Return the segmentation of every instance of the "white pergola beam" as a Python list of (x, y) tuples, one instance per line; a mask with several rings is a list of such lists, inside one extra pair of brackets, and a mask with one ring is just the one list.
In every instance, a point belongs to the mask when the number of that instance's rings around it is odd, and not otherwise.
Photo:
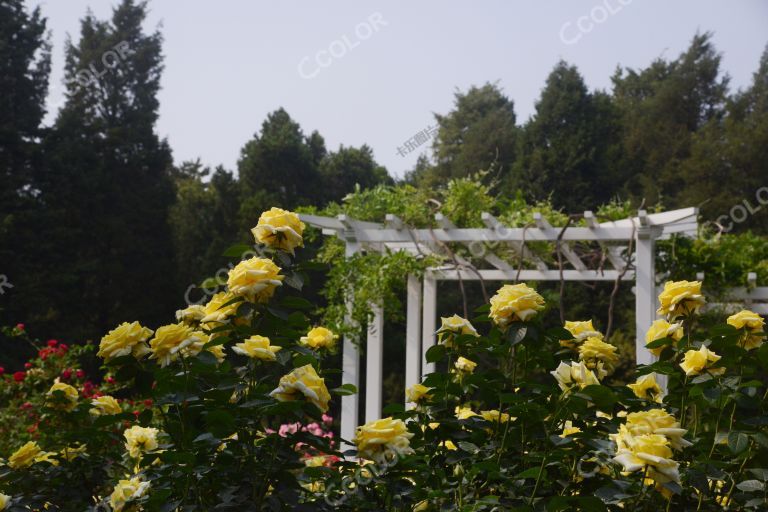
[(421, 381), (421, 314), (422, 284), (420, 279), (413, 275), (409, 275), (407, 279), (407, 301), (405, 363), (405, 388), (407, 389)]
[[(514, 281), (518, 276), (518, 272), (514, 270), (483, 269), (476, 271), (458, 270), (452, 267), (430, 269), (432, 273), (441, 280), (463, 280), (468, 281), (472, 280), (497, 281)], [(566, 281), (615, 281), (621, 272), (615, 270), (605, 270), (601, 272), (596, 270), (563, 270), (562, 278)], [(561, 277), (559, 270), (550, 270), (544, 271), (525, 269), (519, 273), (519, 279), (523, 281), (559, 281)], [(627, 271), (621, 280), (629, 281), (634, 280), (635, 272)]]
[[(342, 449), (352, 447), (351, 442), (355, 434), (356, 428), (359, 424), (358, 419), (359, 397), (358, 393), (341, 396), (341, 412), (340, 431), (342, 439), (348, 443), (342, 443)], [(342, 384), (351, 384), (359, 389), (360, 361), (359, 353), (354, 339), (350, 334), (346, 334), (343, 339), (342, 348)], [(356, 243), (347, 241), (345, 255), (348, 258), (355, 254), (359, 247)], [(345, 322), (349, 324), (353, 323), (351, 314), (352, 308), (352, 298), (347, 296), (347, 315)]]
[[(522, 240), (518, 241), (507, 241), (518, 254), (522, 254), (523, 258), (531, 260), (535, 265), (538, 270), (544, 271), (548, 270), (546, 263), (537, 255), (531, 252), (524, 244)], [(481, 212), (481, 218), (487, 228), (494, 230), (500, 239), (508, 239), (507, 233), (510, 228), (506, 227), (496, 218), (491, 214), (487, 212)], [(509, 264), (507, 268), (499, 266), (496, 267), (504, 270), (509, 269)]]
[[(561, 252), (576, 270), (586, 270), (587, 268), (579, 256), (574, 252), (570, 246), (561, 239), (560, 248)], [(543, 216), (538, 212), (534, 212), (534, 220), (538, 227), (543, 230), (548, 230), (557, 231), (555, 238), (556, 241), (559, 236), (562, 229), (555, 230)], [(591, 230), (597, 229), (596, 227), (592, 227)]]
[(436, 325), (437, 303), (437, 281), (435, 276), (429, 274), (424, 276), (423, 282), (422, 337), (422, 377), (435, 372), (435, 363), (428, 363), (426, 360), (426, 353), (436, 342), (435, 332), (437, 329)]

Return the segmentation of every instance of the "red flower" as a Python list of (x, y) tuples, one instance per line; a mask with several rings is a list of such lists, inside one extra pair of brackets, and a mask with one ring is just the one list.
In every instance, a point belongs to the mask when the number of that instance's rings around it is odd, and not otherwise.
[(26, 363), (25, 363), (24, 367), (26, 368), (24, 369), (29, 369), (33, 367), (32, 363), (28, 362)]
[(64, 380), (68, 380), (71, 378), (72, 374), (72, 370), (70, 369), (66, 369), (62, 371), (61, 375), (61, 379)]
[(144, 403), (145, 407), (150, 408), (151, 408), (153, 404), (153, 400), (151, 399), (147, 399), (143, 401), (145, 402)]
[(13, 377), (16, 382), (20, 382), (24, 381), (26, 377), (26, 373), (22, 371), (18, 371), (13, 374)]
[(19, 407), (24, 410), (30, 409), (34, 406), (29, 402), (25, 402)]
[(115, 378), (111, 376), (108, 376), (106, 379), (106, 381), (107, 383), (112, 384), (116, 382)]
[(54, 339), (51, 339), (47, 341), (47, 346), (50, 347), (56, 347), (56, 346), (58, 343), (58, 341)]
[(5, 371), (4, 367), (0, 366), (0, 375), (2, 375), (6, 372)]
[(61, 355), (65, 354), (68, 350), (68, 345), (64, 343), (60, 343), (58, 347), (59, 355)]
[(78, 369), (76, 373), (76, 377), (79, 379), (83, 379), (85, 377), (85, 373), (82, 369)]
[(25, 329), (25, 324), (21, 323), (19, 323), (14, 327), (17, 329), (21, 331), (24, 331)]

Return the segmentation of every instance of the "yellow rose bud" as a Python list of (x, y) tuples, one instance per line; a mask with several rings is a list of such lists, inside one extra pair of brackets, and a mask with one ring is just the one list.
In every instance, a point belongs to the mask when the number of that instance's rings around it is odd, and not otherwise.
[(458, 334), (467, 335), (478, 337), (479, 335), (476, 330), (468, 320), (456, 315), (449, 317), (441, 317), (441, 326), (436, 332), (439, 342), (444, 342), (446, 347), (451, 347), (454, 336)]
[[(683, 327), (681, 323), (669, 323), (668, 321), (661, 319), (656, 319), (648, 330), (645, 339), (647, 344), (660, 339), (666, 338), (670, 338), (678, 342), (684, 335)], [(663, 346), (659, 347), (649, 348), (650, 352), (657, 357), (660, 356), (664, 348)]]
[(9, 457), (8, 466), (13, 469), (22, 469), (31, 466), (35, 461), (43, 452), (37, 443), (33, 441), (29, 441), (22, 446)]
[(508, 413), (502, 413), (498, 410), (486, 410), (480, 412), (480, 416), (484, 418), (487, 421), (493, 423), (506, 423), (510, 421), (510, 419), (517, 419), (515, 418), (511, 418)]
[[(47, 393), (49, 405), (52, 407), (70, 411), (76, 407), (79, 396), (78, 391), (73, 387), (65, 383), (55, 382)], [(57, 392), (63, 393), (63, 402), (56, 397)]]
[(197, 355), (200, 351), (202, 347), (210, 338), (202, 332), (195, 331), (192, 327), (180, 323), (163, 326), (157, 329), (155, 336), (150, 342), (151, 354), (150, 359), (157, 359), (162, 368), (173, 362), (178, 359), (180, 355), (191, 356)]
[(276, 361), (276, 353), (283, 348), (279, 346), (272, 346), (269, 338), (258, 335), (254, 335), (243, 342), (237, 344), (232, 347), (232, 350), (237, 353), (253, 359), (259, 359), (269, 361)]
[(650, 400), (661, 403), (662, 397), (662, 390), (655, 378), (655, 376), (653, 373), (645, 375), (638, 378), (634, 384), (629, 384), (627, 385), (633, 392), (639, 398)]
[(569, 363), (561, 362), (554, 371), (550, 372), (556, 379), (561, 390), (566, 393), (571, 391), (574, 388), (582, 389), (589, 385), (599, 385), (600, 383), (597, 377), (582, 361)]
[(564, 340), (560, 340), (560, 345), (564, 347), (575, 349), (586, 339), (592, 337), (603, 339), (603, 335), (593, 327), (592, 320), (586, 321), (566, 321), (564, 327), (568, 331), (573, 335), (573, 339)]
[(741, 346), (747, 350), (751, 350), (760, 347), (763, 343), (763, 335), (759, 335), (754, 333), (763, 333), (765, 323), (763, 318), (758, 314), (748, 310), (743, 310), (727, 318), (727, 323), (737, 329), (741, 329), (745, 330), (743, 337), (739, 344)]
[(5, 510), (7, 506), (11, 499), (11, 496), (1, 493), (0, 494), (0, 511), (1, 511)]
[(142, 481), (140, 477), (137, 476), (132, 478), (119, 480), (110, 497), (110, 504), (114, 512), (121, 512), (126, 509), (126, 505), (133, 500), (139, 499), (145, 495), (150, 487), (150, 483)]
[(453, 365), (459, 372), (466, 373), (472, 373), (475, 369), (478, 364), (466, 358), (460, 356)]
[(717, 362), (722, 357), (706, 348), (708, 347), (702, 345), (699, 350), (689, 350), (684, 356), (683, 362), (679, 364), (688, 376), (697, 375), (705, 371), (713, 375), (720, 375), (725, 372), (725, 368), (711, 368), (711, 365)]
[(66, 447), (60, 451), (59, 456), (63, 459), (70, 462), (76, 458), (77, 456), (82, 455), (87, 453), (87, 445), (82, 444), (78, 446)]
[(324, 327), (315, 327), (308, 332), (306, 336), (301, 337), (299, 341), (301, 345), (309, 347), (313, 349), (321, 349), (323, 348), (332, 351), (336, 348), (336, 344), (339, 336), (328, 329)]
[(658, 314), (666, 316), (672, 320), (679, 317), (688, 316), (695, 313), (707, 302), (701, 292), (701, 282), (695, 281), (679, 281), (677, 282), (669, 281), (665, 283), (663, 291), (659, 296), (660, 307), (657, 311)]
[(520, 283), (515, 285), (505, 285), (491, 298), (490, 302), (491, 306), (489, 316), (499, 328), (506, 328), (512, 321), (527, 321), (533, 317), (544, 308), (545, 302), (543, 298), (533, 289), (524, 284)]
[(198, 304), (193, 304), (182, 310), (177, 310), (176, 315), (177, 321), (193, 326), (198, 324), (205, 316), (205, 306)]
[(132, 355), (138, 359), (149, 353), (149, 348), (145, 341), (152, 335), (153, 331), (140, 325), (139, 322), (126, 323), (121, 324), (102, 338), (97, 355), (105, 359), (107, 362), (115, 358), (123, 356)]
[(269, 394), (280, 401), (296, 400), (297, 395), (302, 395), (323, 412), (328, 411), (328, 404), (330, 400), (330, 396), (323, 379), (317, 373), (313, 366), (309, 364), (295, 369), (280, 379), (278, 387)]
[(92, 416), (110, 415), (114, 415), (122, 413), (122, 408), (116, 399), (107, 395), (106, 395), (95, 398), (91, 401), (92, 407), (89, 412)]
[(305, 225), (295, 213), (274, 207), (269, 210), (261, 214), (257, 225), (251, 231), (257, 241), (271, 247), (278, 248), (290, 253), (294, 255), (294, 248), (303, 246), (303, 239), (302, 237)]
[(406, 390), (406, 396), (408, 402), (417, 403), (423, 399), (430, 397), (429, 393), (431, 389), (419, 383), (417, 383), (412, 386)]
[(407, 430), (405, 423), (401, 420), (390, 417), (366, 423), (357, 428), (353, 443), (357, 446), (358, 456), (378, 462), (390, 461), (387, 452), (390, 452), (390, 456), (402, 456), (414, 452), (410, 447), (410, 439), (414, 435)]
[(160, 432), (157, 428), (147, 427), (142, 427), (136, 425), (124, 431), (124, 436), (126, 440), (125, 447), (131, 457), (136, 458), (140, 457), (142, 453), (147, 453), (156, 450), (158, 447), (157, 437)]
[(274, 293), (276, 287), (281, 286), (284, 276), (279, 273), (281, 269), (269, 259), (255, 257), (242, 261), (229, 272), (227, 285), (230, 292), (254, 302), (266, 302)]
[(579, 359), (585, 363), (588, 368), (594, 370), (599, 378), (605, 377), (608, 373), (612, 372), (618, 362), (617, 347), (607, 343), (596, 337), (589, 337), (579, 348)]

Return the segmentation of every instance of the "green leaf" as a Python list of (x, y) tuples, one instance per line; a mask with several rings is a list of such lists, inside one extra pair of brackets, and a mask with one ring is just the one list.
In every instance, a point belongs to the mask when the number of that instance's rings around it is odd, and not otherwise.
[(437, 344), (429, 348), (426, 353), (426, 362), (431, 363), (437, 362), (441, 360), (445, 357), (446, 351), (445, 346), (441, 344)]
[(740, 490), (746, 492), (752, 492), (763, 491), (765, 487), (764, 483), (757, 480), (747, 480), (739, 483), (735, 486)]
[(728, 446), (732, 453), (737, 454), (741, 453), (747, 449), (749, 443), (749, 439), (748, 435), (742, 432), (730, 432), (728, 435)]
[(612, 408), (614, 404), (618, 402), (618, 396), (606, 386), (598, 385), (589, 385), (584, 388), (577, 394), (584, 395), (599, 408), (604, 410)]
[(252, 246), (245, 244), (239, 244), (228, 247), (222, 254), (225, 257), (240, 258), (245, 253), (254, 249)]
[(357, 393), (358, 391), (357, 387), (352, 384), (344, 384), (339, 387), (329, 390), (333, 393), (341, 396), (352, 395)]
[(514, 476), (513, 479), (539, 478), (538, 477), (541, 470), (543, 478), (546, 474), (546, 470), (538, 467), (533, 467)]

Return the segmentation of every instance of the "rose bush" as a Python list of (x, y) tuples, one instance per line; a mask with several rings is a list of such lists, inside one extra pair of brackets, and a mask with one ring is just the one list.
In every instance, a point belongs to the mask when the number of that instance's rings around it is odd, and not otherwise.
[[(549, 305), (535, 289), (522, 283), (504, 285), (472, 318), (446, 317), (437, 333), (439, 342), (425, 356), (438, 368), (406, 392), (410, 405), (390, 404), (380, 418), (359, 427), (352, 439), (338, 440), (329, 430), (328, 410), (336, 396), (357, 391), (348, 385), (329, 390), (329, 383), (339, 372), (322, 364), (336, 347), (339, 326), (315, 324), (310, 303), (300, 296), (305, 264), (297, 264), (292, 253), (303, 244), (303, 225), (289, 212), (272, 210), (263, 215), (253, 234), (265, 247), (264, 255), (239, 262), (208, 304), (181, 309), (168, 325), (149, 327), (128, 321), (105, 335), (98, 350), (106, 369), (144, 409), (134, 411), (118, 386), (110, 393), (85, 393), (85, 382), (59, 368), (36, 382), (37, 433), (10, 439), (0, 466), (0, 510), (230, 511), (241, 510), (672, 510), (765, 509), (768, 477), (768, 350), (760, 316), (744, 310), (711, 329), (697, 327), (697, 315), (705, 301), (699, 282), (670, 282), (663, 288), (659, 320), (648, 327), (647, 346), (659, 360), (638, 368), (634, 383), (610, 385), (620, 353), (588, 319), (569, 321), (563, 326), (546, 326), (542, 319)], [(23, 399), (12, 386), (27, 386), (27, 374), (20, 380), (4, 375), (2, 387), (14, 390), (15, 403)]]

